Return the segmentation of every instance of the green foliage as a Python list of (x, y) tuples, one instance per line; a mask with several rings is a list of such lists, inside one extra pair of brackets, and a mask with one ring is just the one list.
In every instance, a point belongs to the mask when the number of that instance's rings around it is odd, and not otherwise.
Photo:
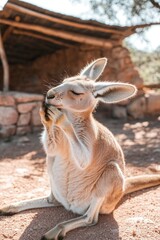
[(141, 76), (144, 80), (144, 84), (146, 85), (153, 84), (160, 84), (160, 47), (158, 48), (154, 51), (150, 53), (150, 52), (141, 51), (133, 48), (134, 47), (128, 46), (129, 50), (131, 53), (132, 60), (137, 68)]

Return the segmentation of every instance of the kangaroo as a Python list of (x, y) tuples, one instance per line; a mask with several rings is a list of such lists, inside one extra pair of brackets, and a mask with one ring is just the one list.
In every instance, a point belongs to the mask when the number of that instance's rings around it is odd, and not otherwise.
[(130, 84), (118, 82), (95, 82), (101, 75), (107, 63), (107, 58), (99, 58), (88, 65), (76, 76), (67, 78), (58, 86), (50, 89), (47, 93), (45, 101), (40, 111), (41, 121), (44, 126), (44, 130), (42, 134), (42, 141), (46, 154), (46, 160), (51, 189), (51, 194), (47, 197), (30, 200), (12, 204), (1, 209), (1, 214), (7, 215), (12, 214), (29, 209), (46, 207), (63, 206), (67, 209), (81, 216), (61, 223), (56, 226), (45, 234), (41, 239), (51, 240), (58, 240), (63, 238), (67, 232), (80, 227), (93, 225), (97, 223), (99, 214), (109, 214), (114, 210), (117, 204), (124, 195), (129, 193), (160, 184), (160, 174), (132, 177), (126, 179), (124, 175), (125, 165), (124, 156), (120, 146), (111, 132), (99, 122), (95, 120), (92, 114), (99, 101), (106, 103), (116, 103), (132, 97), (136, 94), (136, 87)]

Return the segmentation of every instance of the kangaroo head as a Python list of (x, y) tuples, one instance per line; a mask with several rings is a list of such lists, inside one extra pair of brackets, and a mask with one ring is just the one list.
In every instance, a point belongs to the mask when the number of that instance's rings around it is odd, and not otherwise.
[(136, 94), (136, 87), (130, 84), (117, 82), (95, 82), (101, 75), (107, 63), (107, 58), (101, 58), (94, 61), (88, 65), (81, 71), (79, 75), (70, 78), (66, 78), (59, 86), (52, 88), (47, 92), (46, 101), (48, 104), (52, 104), (58, 108), (78, 112), (84, 112), (88, 111), (92, 112), (98, 102), (101, 101), (107, 103), (116, 103), (129, 98)]

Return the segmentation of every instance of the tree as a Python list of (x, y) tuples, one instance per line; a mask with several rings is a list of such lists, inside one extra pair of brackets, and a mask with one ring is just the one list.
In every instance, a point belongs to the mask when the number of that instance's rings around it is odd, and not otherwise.
[[(127, 0), (129, 1), (123, 0), (88, 0), (89, 3), (92, 10), (92, 11), (100, 16), (100, 20), (106, 23), (112, 24), (123, 25), (131, 25), (144, 24), (151, 25), (156, 24), (160, 24), (160, 1), (158, 0)], [(87, 1), (81, 0), (80, 1), (82, 2), (86, 2)], [(72, 0), (78, 2), (80, 0)]]
[[(133, 26), (137, 33), (143, 33), (149, 26), (156, 25), (160, 25), (160, 0), (87, 0), (71, 0), (77, 2), (89, 3), (92, 13), (96, 15), (96, 19), (103, 22), (107, 24), (111, 24), (123, 26)], [(160, 52), (160, 47), (152, 52), (144, 51), (137, 50), (133, 43), (134, 42), (125, 41), (125, 46), (130, 49), (132, 59), (138, 69), (146, 84), (160, 84), (160, 66), (159, 62)], [(145, 35), (143, 34), (139, 34), (137, 35), (146, 41)], [(158, 31), (156, 37), (158, 37)]]

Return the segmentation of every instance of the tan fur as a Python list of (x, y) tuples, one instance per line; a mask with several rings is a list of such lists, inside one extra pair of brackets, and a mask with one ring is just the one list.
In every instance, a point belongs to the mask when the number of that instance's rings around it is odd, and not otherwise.
[(49, 90), (47, 94), (45, 103), (40, 112), (41, 119), (44, 126), (44, 131), (42, 136), (42, 140), (47, 157), (47, 167), (50, 180), (51, 190), (50, 196), (42, 199), (37, 199), (14, 204), (2, 209), (1, 212), (5, 214), (10, 213), (15, 213), (26, 209), (55, 206), (59, 204), (63, 205), (66, 209), (82, 215), (82, 216), (59, 224), (49, 231), (45, 235), (42, 239), (52, 239), (56, 240), (64, 237), (67, 232), (76, 228), (95, 224), (98, 220), (99, 213), (106, 214), (111, 213), (124, 194), (148, 187), (160, 184), (160, 175), (156, 175), (147, 177), (145, 176), (129, 178), (125, 181), (124, 173), (125, 165), (123, 153), (121, 148), (112, 133), (105, 127), (94, 119), (92, 113), (98, 102), (101, 101), (108, 103), (118, 102), (128, 98), (134, 96), (136, 92), (136, 88), (131, 84), (98, 82), (92, 81), (98, 79), (106, 64), (106, 59), (102, 58), (95, 61), (82, 70), (80, 75), (70, 78), (64, 80), (62, 84)]

